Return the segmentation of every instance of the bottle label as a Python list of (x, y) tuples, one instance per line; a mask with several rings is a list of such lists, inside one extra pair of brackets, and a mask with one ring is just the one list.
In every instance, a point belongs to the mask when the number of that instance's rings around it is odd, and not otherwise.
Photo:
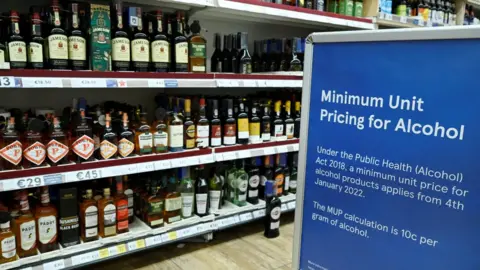
[(22, 41), (14, 41), (8, 43), (8, 48), (10, 61), (15, 62), (26, 62), (27, 60), (27, 56), (26, 43)]
[(265, 186), (265, 184), (267, 180), (267, 178), (263, 175), (261, 176), (260, 177), (260, 184), (261, 186)]
[(248, 139), (249, 137), (249, 120), (246, 118), (242, 118), (244, 119), (237, 119), (238, 121), (238, 138), (241, 139)]
[(289, 184), (289, 188), (292, 189), (296, 189), (297, 187), (297, 180), (290, 180)]
[(68, 60), (68, 39), (66, 35), (56, 34), (48, 36), (48, 40), (49, 56), (52, 59), (59, 59)]
[(182, 202), (182, 216), (184, 217), (188, 217), (192, 216), (193, 210), (192, 212), (194, 198), (193, 194), (181, 194)]
[(152, 153), (153, 145), (153, 138), (152, 133), (148, 132), (146, 133), (141, 133), (138, 137), (139, 142), (140, 152), (141, 153), (147, 154)]
[(134, 150), (135, 147), (133, 143), (127, 139), (125, 138), (124, 138), (119, 141), (119, 145), (118, 146), (119, 152), (122, 157), (126, 157), (130, 155)]
[(116, 208), (113, 204), (109, 204), (104, 207), (104, 225), (107, 226), (111, 226), (116, 224), (116, 219), (117, 221), (116, 214)]
[(213, 146), (217, 146), (221, 145), (221, 126), (219, 125), (212, 125), (211, 134), (211, 145)]
[(86, 160), (90, 158), (92, 155), (94, 151), (95, 146), (94, 144), (94, 140), (88, 136), (84, 135), (78, 139), (72, 144), (72, 148), (75, 154), (82, 158)]
[(54, 216), (49, 216), (45, 217), (40, 217), (38, 220), (38, 224), (39, 240), (42, 244), (53, 243), (56, 241), (57, 237), (57, 224), (56, 217)]
[(160, 40), (156, 40), (158, 41), (153, 41), (151, 44), (151, 52), (152, 62), (163, 63), (170, 63), (170, 51), (169, 53), (170, 44), (168, 41)]
[(128, 229), (128, 200), (122, 200), (124, 199), (117, 201), (117, 221), (118, 219), (117, 228), (119, 230)]
[(53, 139), (47, 145), (47, 155), (50, 160), (54, 163), (56, 163), (67, 155), (69, 151), (69, 148), (65, 145)]
[(210, 208), (212, 211), (216, 211), (219, 209), (221, 196), (221, 191), (215, 190), (211, 190), (209, 191), (210, 199)]
[(101, 156), (105, 159), (109, 159), (111, 157), (116, 153), (118, 149), (116, 145), (112, 143), (107, 140), (103, 140), (100, 144), (100, 152)]
[(29, 48), (28, 52), (29, 60), (31, 63), (43, 63), (44, 60), (43, 55), (43, 45), (39, 43), (34, 42), (30, 42), (29, 44)]
[(255, 143), (260, 142), (260, 123), (250, 123), (249, 126), (249, 142), (251, 143)]
[(35, 221), (33, 220), (31, 221), (22, 223), (20, 226), (20, 236), (21, 248), (26, 251), (30, 250), (35, 247), (36, 239), (37, 241), (36, 230)]
[(198, 125), (197, 128), (197, 145), (198, 147), (202, 147), (204, 148), (209, 146), (209, 134), (210, 132), (209, 125), (204, 126), (202, 125)]
[[(86, 232), (86, 236), (89, 237), (96, 236), (97, 233), (96, 230), (98, 223), (98, 208), (95, 206), (90, 206), (86, 208), (85, 213), (85, 227), (87, 228)], [(95, 227), (95, 235), (91, 235), (92, 232), (89, 232), (90, 229), (91, 231), (91, 227)]]
[(254, 198), (258, 197), (258, 189), (254, 189), (256, 190), (249, 190), (248, 193), (248, 198)]
[(284, 128), (283, 124), (278, 124), (274, 126), (274, 131), (275, 137), (282, 137), (284, 133), (283, 128), (284, 130)]
[(134, 210), (134, 197), (133, 190), (131, 189), (126, 189), (124, 192), (124, 193), (127, 197), (128, 203), (128, 216), (131, 217), (132, 217), (134, 213), (133, 208)]
[(276, 221), (278, 222), (274, 222), (270, 223), (270, 230), (278, 229), (280, 224), (280, 221)]
[(98, 227), (94, 226), (96, 227), (90, 228), (86, 228), (85, 233), (85, 237), (87, 238), (96, 237), (98, 234)]
[(193, 58), (206, 58), (206, 45), (205, 43), (191, 42), (190, 45), (190, 51), (189, 49), (190, 57)]
[(23, 153), (25, 158), (29, 161), (37, 165), (41, 165), (44, 161), (46, 157), (46, 150), (45, 146), (41, 143), (38, 141), (26, 148)]
[(286, 128), (285, 132), (288, 140), (289, 139), (290, 139), (294, 137), (294, 123), (290, 124), (286, 124)]
[(224, 127), (224, 144), (227, 145), (232, 145), (236, 144), (236, 125), (234, 124), (226, 124)]
[(0, 156), (11, 163), (15, 165), (19, 164), (22, 158), (22, 144), (18, 141), (16, 141), (6, 146), (2, 149), (0, 151)]
[(241, 63), (239, 67), (240, 68), (239, 73), (242, 74), (251, 74), (252, 72), (252, 66), (250, 62), (243, 62), (245, 63)]
[[(354, 16), (357, 17), (363, 17), (363, 2), (361, 2), (355, 1), (354, 14), (355, 12)], [(410, 14), (406, 14), (409, 16), (410, 16)]]
[(2, 257), (8, 259), (14, 257), (16, 254), (16, 249), (15, 236), (11, 236), (4, 239), (1, 242)]
[(285, 176), (285, 181), (284, 190), (287, 191), (289, 190), (290, 184), (290, 176), (286, 175), (288, 176)]
[(168, 134), (169, 138), (168, 143), (169, 141), (169, 146), (173, 148), (182, 148), (183, 146), (183, 126), (179, 125), (170, 125)]
[(175, 51), (176, 63), (188, 64), (188, 43), (186, 42), (181, 42), (176, 44), (175, 45)]
[(196, 203), (196, 209), (198, 214), (206, 214), (208, 194), (197, 194), (195, 195)]
[(188, 126), (185, 132), (185, 147), (188, 149), (194, 148), (196, 147), (195, 142), (195, 125), (191, 125), (189, 126)]
[(162, 224), (163, 224), (164, 220), (161, 218), (150, 222), (150, 226), (156, 226)]
[(283, 192), (284, 176), (283, 174), (278, 174), (277, 176), (276, 174), (275, 180), (277, 188), (277, 194), (282, 194)]
[(83, 37), (75, 36), (70, 36), (68, 39), (69, 55), (69, 59), (72, 60), (86, 60), (86, 41)]
[(155, 201), (153, 202), (149, 202), (148, 207), (148, 214), (154, 214), (163, 213), (164, 209), (164, 201)]
[(179, 214), (178, 216), (176, 216), (168, 218), (168, 223), (171, 223), (176, 222), (181, 220), (181, 218)]
[(270, 216), (272, 220), (278, 220), (280, 218), (281, 212), (281, 207), (278, 206), (274, 207), (271, 211)]
[(150, 56), (149, 47), (150, 45), (148, 40), (146, 39), (136, 39), (131, 41), (132, 55), (132, 61), (139, 62), (149, 62)]
[(240, 182), (238, 186), (239, 192), (244, 193), (247, 191), (248, 185), (248, 181), (246, 181), (243, 177), (240, 179), (239, 180)]
[(115, 61), (125, 61), (130, 62), (130, 40), (127, 38), (120, 37), (118, 38), (114, 38), (112, 41), (112, 60)]
[(261, 137), (262, 139), (262, 141), (270, 141), (271, 137), (270, 133), (262, 133)]
[(4, 50), (0, 50), (0, 63), (4, 63), (5, 61), (5, 55)]
[(154, 145), (156, 149), (157, 152), (162, 152), (167, 150), (168, 136), (169, 135), (165, 132), (161, 131), (158, 131), (154, 133)]
[(255, 175), (251, 176), (249, 180), (249, 184), (250, 188), (255, 189), (259, 186), (260, 182), (260, 176), (258, 175)]
[(178, 198), (170, 198), (165, 200), (165, 210), (168, 211), (175, 211), (181, 209), (182, 205), (182, 201), (181, 197), (176, 197)]

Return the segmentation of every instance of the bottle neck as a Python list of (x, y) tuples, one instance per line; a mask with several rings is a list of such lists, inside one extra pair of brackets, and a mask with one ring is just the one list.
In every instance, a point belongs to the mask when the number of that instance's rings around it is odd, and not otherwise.
[(157, 29), (158, 33), (163, 33), (162, 17), (163, 16), (157, 16)]
[(73, 29), (77, 29), (79, 28), (78, 13), (78, 5), (76, 4), (72, 4), (72, 27)]

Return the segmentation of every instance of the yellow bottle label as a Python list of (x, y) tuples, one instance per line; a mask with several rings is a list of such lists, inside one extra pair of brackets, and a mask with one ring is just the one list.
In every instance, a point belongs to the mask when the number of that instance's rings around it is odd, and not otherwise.
[(295, 107), (296, 111), (300, 111), (301, 107), (301, 103), (298, 101), (296, 102), (295, 103)]
[(260, 134), (260, 123), (251, 123), (250, 122), (249, 127), (250, 136), (259, 136)]
[(281, 101), (276, 101), (275, 104), (275, 108), (274, 106), (275, 112), (280, 112), (281, 108)]
[(196, 147), (195, 134), (196, 132), (195, 125), (191, 125), (186, 129), (185, 136), (186, 140), (185, 145), (187, 149), (194, 148)]
[(287, 112), (291, 112), (291, 101), (287, 100), (285, 104), (285, 109)]
[(249, 137), (249, 122), (247, 118), (241, 118), (243, 119), (238, 119), (238, 138), (241, 139), (248, 139)]

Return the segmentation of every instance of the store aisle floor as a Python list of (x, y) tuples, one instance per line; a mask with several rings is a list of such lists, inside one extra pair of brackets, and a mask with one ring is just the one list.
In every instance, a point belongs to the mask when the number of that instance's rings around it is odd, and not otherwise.
[(214, 240), (207, 243), (186, 243), (181, 249), (178, 243), (141, 252), (84, 268), (90, 270), (94, 269), (105, 270), (129, 270), (133, 269), (150, 270), (233, 270), (239, 269), (246, 270), (286, 270), (291, 269), (294, 226), (294, 213), (289, 213), (283, 215), (280, 228), (281, 232), (280, 237), (273, 239), (268, 239), (263, 236), (263, 223), (259, 221), (243, 225), (219, 232), (214, 235)]

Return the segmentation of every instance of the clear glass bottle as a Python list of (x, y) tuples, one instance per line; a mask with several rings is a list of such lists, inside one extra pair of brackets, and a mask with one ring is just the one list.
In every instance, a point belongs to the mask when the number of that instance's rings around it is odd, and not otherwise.
[(134, 210), (135, 206), (134, 199), (134, 193), (127, 174), (122, 177), (123, 179), (123, 183), (124, 193), (126, 197), (127, 195), (128, 205), (128, 218), (129, 224), (133, 223), (135, 219)]
[(192, 180), (188, 175), (188, 167), (184, 167), (179, 169), (179, 179), (181, 179), (180, 184), (180, 189), (179, 191), (181, 195), (182, 203), (182, 218), (187, 218), (192, 217), (193, 213), (194, 199), (194, 185)]
[(176, 152), (181, 151), (183, 150), (184, 142), (184, 128), (182, 119), (179, 116), (178, 109), (175, 105), (174, 109), (173, 116), (168, 126), (168, 138), (169, 150), (172, 152)]
[(212, 169), (214, 170), (214, 171), (211, 178), (210, 177), (208, 185), (209, 187), (209, 205), (210, 211), (214, 211), (213, 212), (217, 211), (221, 208), (221, 204), (223, 187), (223, 182), (221, 176), (218, 172), (219, 171), (218, 167)]

